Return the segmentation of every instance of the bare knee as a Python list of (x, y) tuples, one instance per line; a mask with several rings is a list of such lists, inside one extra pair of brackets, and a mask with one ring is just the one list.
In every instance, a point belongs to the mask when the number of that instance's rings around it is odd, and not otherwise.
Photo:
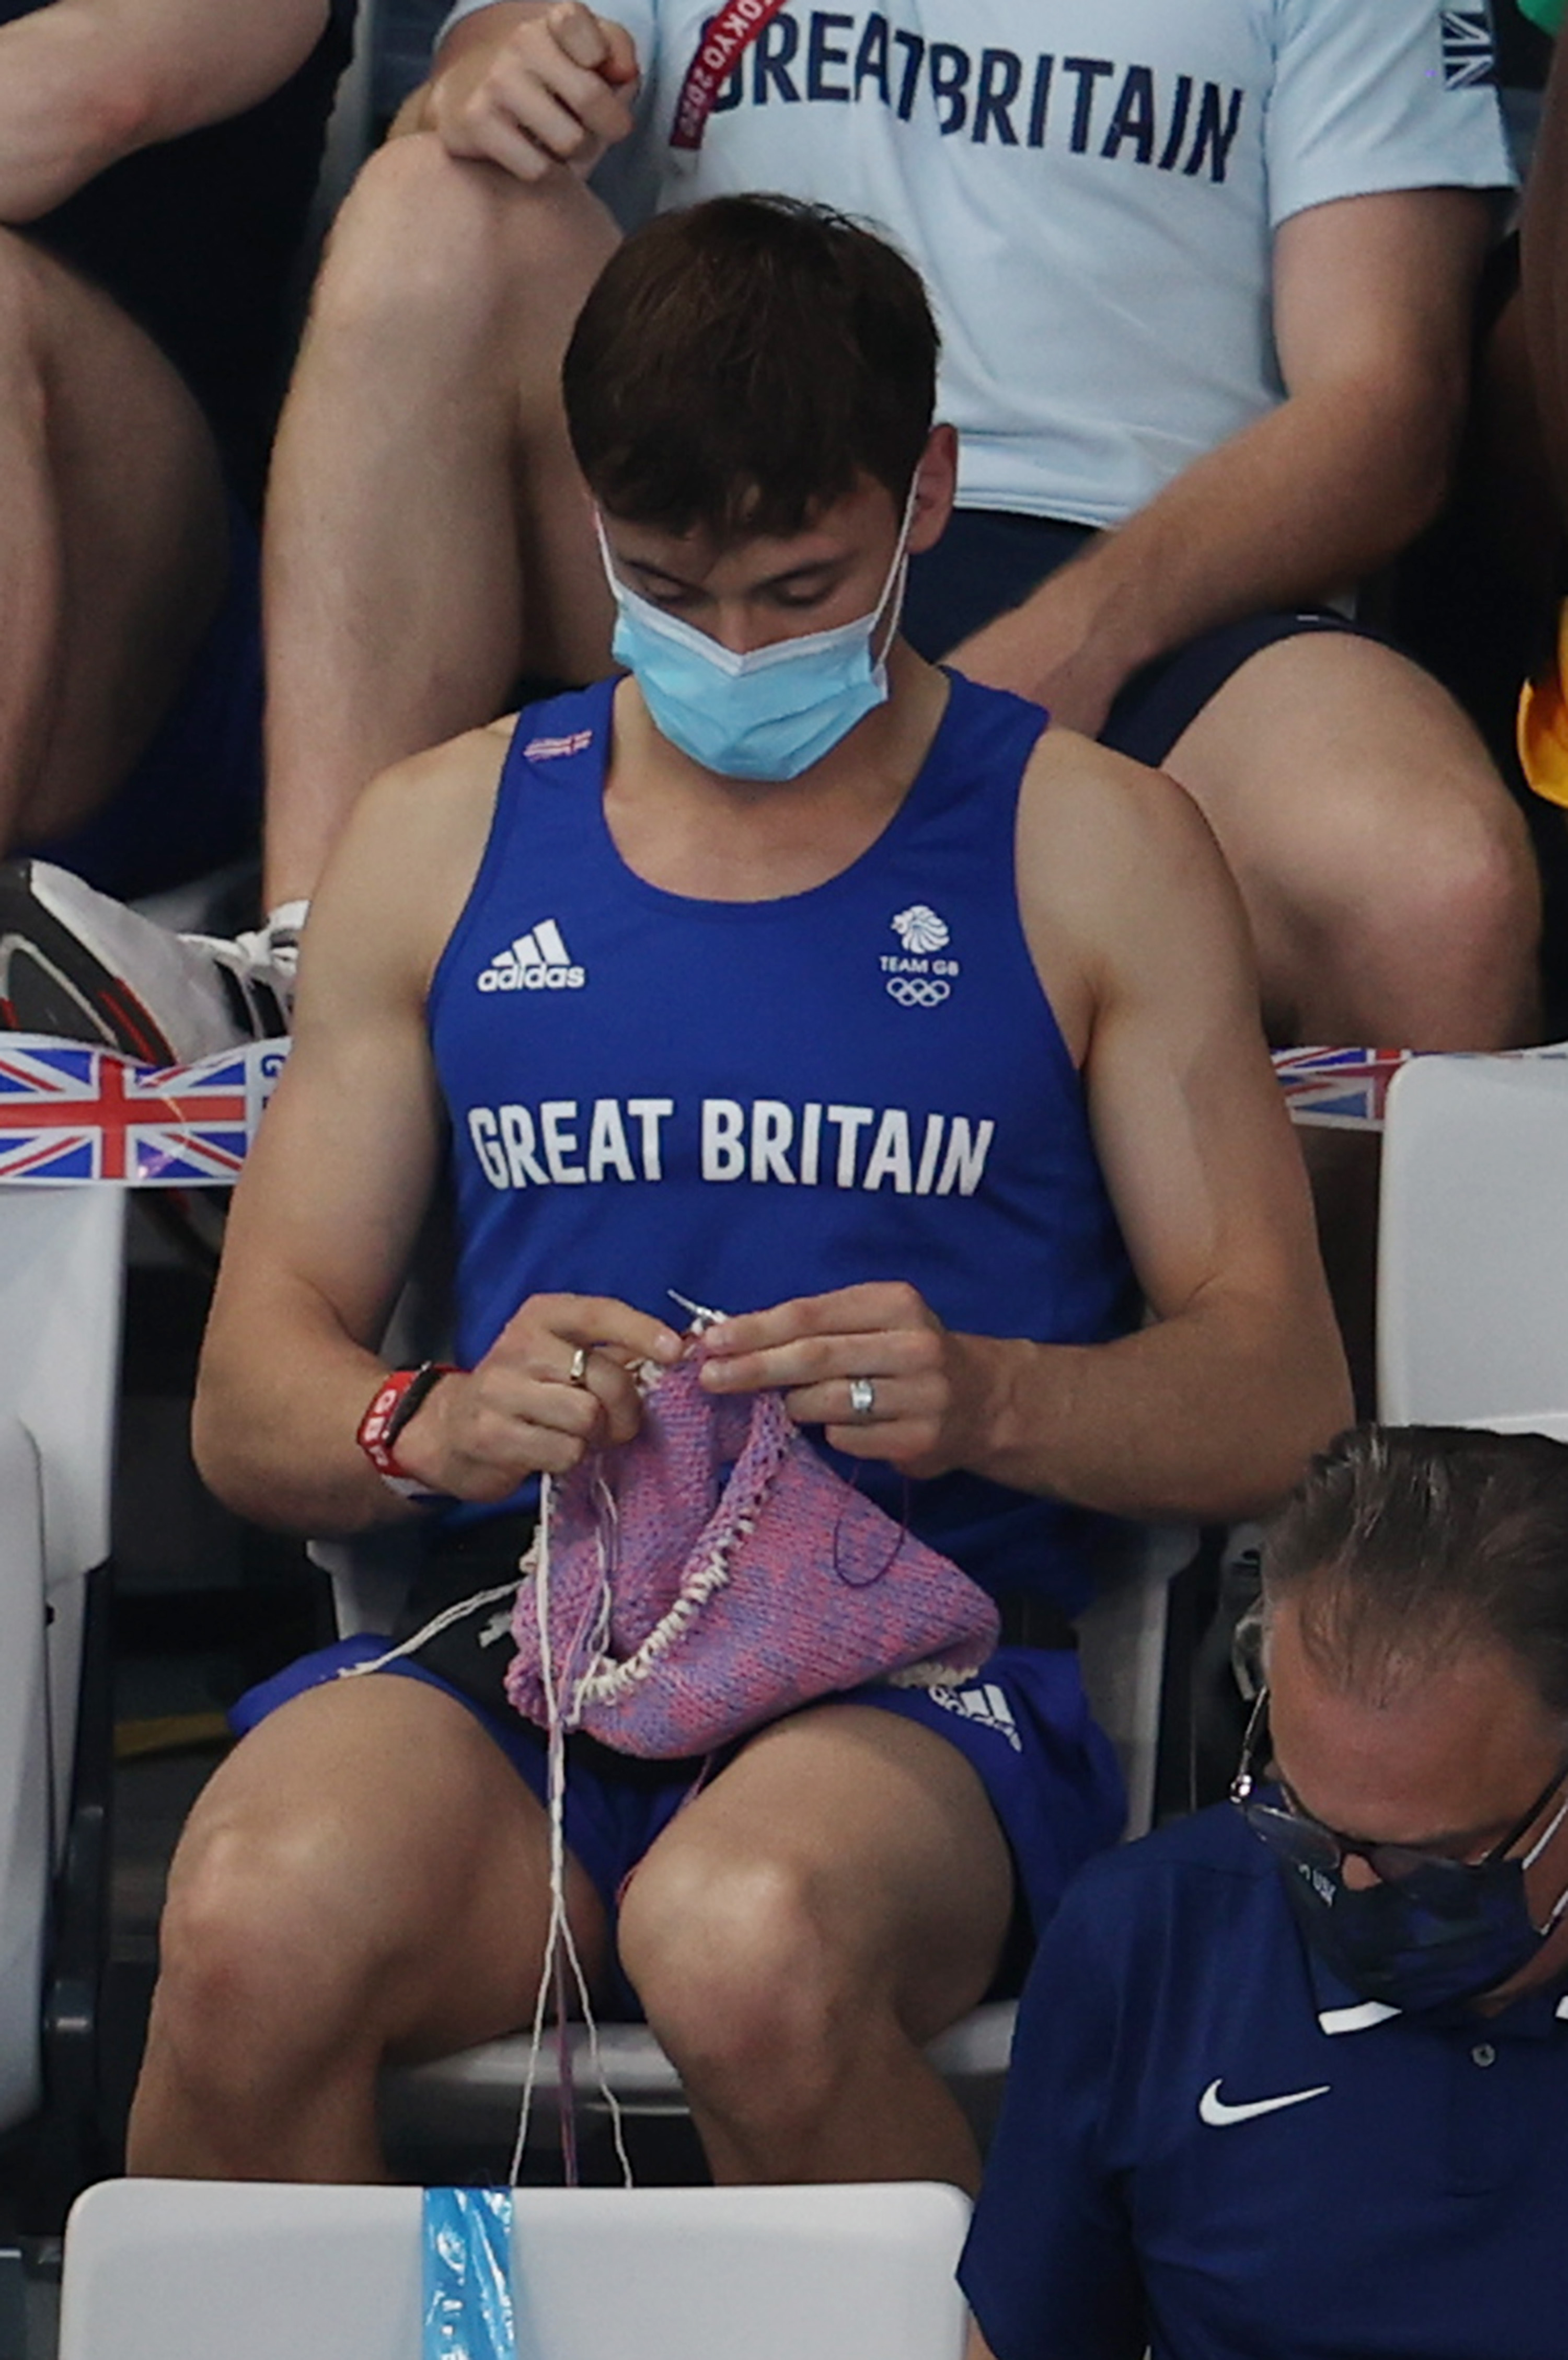
[(809, 2115), (827, 2103), (848, 2060), (877, 2011), (878, 1987), (833, 1938), (833, 1916), (810, 1874), (787, 1862), (756, 1860), (708, 1877), (696, 1861), (633, 1880), (618, 1930), (622, 1960), (653, 2027), (694, 2094), (722, 2107), (729, 2101), (771, 2112), (780, 2106)]
[(1207, 814), (1238, 881), (1252, 923), (1270, 1018), (1299, 1039), (1454, 1049), (1506, 1046), (1528, 1031), (1533, 1012), (1538, 885), (1526, 827), (1475, 731), (1440, 684), (1376, 643), (1324, 632), (1277, 642), (1247, 661), (1182, 735), (1167, 763)]
[(378, 1964), (365, 1929), (343, 1918), (330, 1844), (312, 1830), (268, 1837), (235, 1824), (188, 1836), (176, 1857), (159, 1936), (158, 2034), (187, 2082), (209, 2093), (215, 2103), (236, 2104), (267, 2078), (287, 2078), (345, 2044), (376, 2046), (368, 2001)]
[(1499, 958), (1507, 965), (1534, 958), (1541, 917), (1540, 880), (1526, 823), (1499, 783), (1483, 808), (1466, 814), (1464, 823), (1454, 827), (1450, 855), (1440, 863), (1432, 920), (1435, 924), (1452, 926), (1477, 961), (1487, 967)]
[(1417, 806), (1395, 830), (1362, 881), (1377, 886), (1367, 901), (1357, 898), (1353, 923), (1366, 932), (1362, 955), (1385, 978), (1391, 1000), (1406, 1016), (1399, 1043), (1416, 1048), (1484, 1049), (1511, 1045), (1527, 1037), (1533, 1019), (1541, 909), (1539, 879), (1524, 821), (1499, 782), (1487, 776), (1470, 792), (1435, 798), (1423, 826)]
[(1401, 775), (1345, 768), (1312, 802), (1311, 831), (1290, 834), (1263, 857), (1236, 863), (1258, 942), (1266, 1000), (1273, 1022), (1293, 1038), (1437, 1050), (1492, 1049), (1527, 1039), (1534, 1019), (1540, 908), (1538, 877), (1524, 822), (1477, 747), (1471, 773), (1443, 772), (1440, 753), (1431, 770)]
[(418, 353), (432, 367), (494, 355), (509, 325), (562, 314), (570, 322), (615, 237), (609, 216), (573, 174), (561, 174), (534, 189), (491, 169), (453, 159), (432, 134), (414, 134), (390, 141), (365, 162), (335, 222), (312, 300), (312, 329), (387, 336), (400, 354)]

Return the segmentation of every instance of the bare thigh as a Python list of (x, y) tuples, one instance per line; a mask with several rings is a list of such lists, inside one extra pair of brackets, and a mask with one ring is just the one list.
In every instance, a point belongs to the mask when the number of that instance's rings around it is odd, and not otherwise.
[[(155, 344), (113, 301), (22, 237), (1, 234), (0, 277), (5, 283), (4, 371), (15, 394), (10, 432), (0, 430), (0, 488), (5, 493), (0, 564), (12, 586), (7, 636), (13, 655), (25, 649), (24, 677), (9, 675), (0, 740), (26, 708), (24, 766), (9, 790), (16, 825), (31, 836), (71, 827), (102, 804), (139, 757), (177, 694), (191, 654), (221, 598), (227, 557), (227, 526), (221, 465), (209, 427), (188, 388)], [(35, 431), (18, 431), (25, 411)]]
[[(227, 1914), (245, 1942), (262, 1944), (292, 1984), (301, 2022), (318, 2011), (323, 2033), (346, 2011), (381, 2049), (406, 2056), (446, 2053), (517, 2027), (534, 2008), (548, 1914), (548, 1831), (541, 1806), (473, 1715), (444, 1692), (403, 1677), (376, 1676), (338, 1681), (301, 1695), (263, 1721), (216, 1774), (193, 1810), (170, 1873), (171, 1955), (212, 1916)], [(591, 1975), (602, 1973), (607, 1946), (602, 1909), (584, 1873), (568, 1862), (568, 1908)]]

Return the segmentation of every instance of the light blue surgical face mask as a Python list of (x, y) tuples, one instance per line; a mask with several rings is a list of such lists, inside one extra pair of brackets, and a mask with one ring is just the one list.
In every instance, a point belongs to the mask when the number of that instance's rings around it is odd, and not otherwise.
[[(724, 777), (773, 781), (796, 779), (825, 755), (888, 695), (886, 650), (896, 632), (905, 581), (907, 543), (914, 514), (916, 486), (911, 484), (897, 545), (881, 594), (872, 612), (840, 626), (737, 653), (630, 589), (615, 574), (601, 520), (596, 518), (600, 552), (617, 611), (612, 654), (634, 674), (657, 729), (691, 759)], [(884, 617), (891, 613), (880, 656), (871, 651)]]

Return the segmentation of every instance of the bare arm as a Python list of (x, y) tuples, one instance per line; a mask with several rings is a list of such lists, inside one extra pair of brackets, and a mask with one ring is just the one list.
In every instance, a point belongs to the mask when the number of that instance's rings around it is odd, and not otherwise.
[[(1139, 1518), (1234, 1519), (1279, 1497), (1351, 1412), (1345, 1368), (1316, 1251), (1306, 1180), (1259, 1029), (1249, 949), (1236, 892), (1201, 816), (1178, 788), (1066, 733), (1050, 732), (1036, 756), (1019, 824), (1019, 895), (1044, 985), (1083, 1070), (1099, 1155), (1153, 1318), (1131, 1336), (1087, 1348), (949, 1333), (910, 1288), (876, 1284), (775, 1307), (709, 1331), (709, 1384), (720, 1391), (782, 1383), (798, 1418), (825, 1423), (833, 1446), (927, 1475), (961, 1466), (1019, 1488)], [(858, 1374), (877, 1382), (877, 1423), (845, 1423), (845, 1380)]]
[(1115, 694), (1138, 667), (1214, 625), (1346, 589), (1401, 549), (1435, 512), (1444, 490), (1466, 395), (1472, 297), (1488, 228), (1488, 200), (1465, 190), (1436, 189), (1355, 197), (1309, 208), (1280, 225), (1274, 254), (1275, 332), (1287, 398), (1276, 410), (1187, 468), (1118, 530), (1101, 537), (1025, 602), (965, 640), (953, 659), (975, 678), (1036, 697), (1074, 727), (1097, 732)]
[[(254, 1520), (313, 1534), (349, 1531), (410, 1514), (359, 1452), (355, 1432), (386, 1367), (376, 1349), (434, 1182), (443, 1129), (424, 1014), (430, 977), (476, 871), (492, 809), (505, 733), (487, 729), (397, 767), (364, 796), (312, 906), (290, 1059), (236, 1192), (199, 1381), (194, 1426), (198, 1464), (215, 1492)], [(528, 1473), (567, 1469), (592, 1445), (630, 1438), (641, 1413), (629, 1363), (679, 1356), (681, 1338), (661, 1324), (615, 1301), (566, 1295), (536, 1296), (521, 1306), (476, 1368), (442, 1381), (398, 1439), (398, 1459), (430, 1490), (481, 1502), (505, 1499)], [(589, 1357), (583, 1381), (572, 1375), (577, 1346)]]
[[(362, 800), (311, 912), (290, 1057), (235, 1193), (200, 1375), (193, 1422), (197, 1459), (207, 1482), (232, 1505), (258, 1521), (310, 1532), (347, 1530), (408, 1514), (358, 1451), (354, 1432), (384, 1367), (374, 1349), (396, 1297), (434, 1179), (441, 1130), (423, 1021), (423, 993), (440, 945), (441, 901), (461, 907), (461, 883), (432, 834), (438, 813), (457, 837), (454, 815), (476, 797), (443, 792), (429, 756), (380, 781)], [(438, 895), (419, 890), (418, 870), (445, 887)]]
[(598, 16), (580, 0), (499, 0), (459, 22), (440, 47), (431, 78), (400, 112), (397, 131), (432, 130), (455, 158), (493, 162), (519, 180), (534, 181), (563, 165), (583, 174), (630, 131), (638, 70), (632, 37), (612, 17)]
[(23, 224), (42, 215), (126, 154), (243, 111), (278, 89), (309, 54), (328, 20), (326, 0), (275, 0), (237, 8), (223, 0), (52, 0), (52, 4), (0, 28), (0, 222)]
[[(1152, 1318), (1138, 1332), (1103, 1347), (1062, 1350), (1037, 1347), (1034, 1370), (1017, 1369), (997, 1409), (995, 1470), (1124, 1513), (1228, 1519), (1277, 1499), (1353, 1413), (1345, 1363), (1319, 1257), (1306, 1175), (1261, 1032), (1249, 934), (1233, 881), (1197, 808), (1166, 780), (1054, 732), (1043, 739), (1031, 788), (1049, 789), (1072, 775), (1070, 793), (1033, 792), (1020, 815), (1021, 906), (1043, 982), (1069, 1037), (1082, 1038), (1088, 1105), (1103, 1169)], [(1085, 796), (1112, 806), (1091, 814)]]

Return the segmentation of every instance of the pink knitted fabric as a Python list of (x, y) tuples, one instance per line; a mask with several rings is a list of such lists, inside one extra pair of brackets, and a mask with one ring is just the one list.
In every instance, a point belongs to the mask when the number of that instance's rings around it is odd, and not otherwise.
[[(831, 1469), (805, 1441), (776, 1394), (715, 1400), (701, 1391), (695, 1357), (661, 1375), (648, 1394), (639, 1435), (549, 1486), (547, 1601), (550, 1659), (561, 1721), (623, 1753), (657, 1759), (703, 1754), (810, 1700), (881, 1677), (928, 1686), (967, 1679), (995, 1649), (1000, 1626), (994, 1604), (960, 1569), (904, 1530)], [(506, 1674), (507, 1696), (524, 1717), (549, 1725), (539, 1632), (539, 1540), (535, 1540), (512, 1623), (518, 1651)]]

